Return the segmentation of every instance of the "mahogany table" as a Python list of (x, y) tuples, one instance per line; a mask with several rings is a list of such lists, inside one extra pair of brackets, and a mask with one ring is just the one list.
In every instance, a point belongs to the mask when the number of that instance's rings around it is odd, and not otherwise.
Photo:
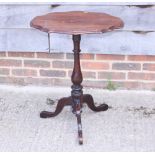
[(83, 103), (86, 103), (90, 109), (96, 112), (102, 111), (106, 111), (108, 109), (108, 105), (107, 104), (103, 104), (99, 106), (95, 106), (93, 98), (90, 94), (83, 94), (82, 87), (81, 82), (82, 84), (83, 79), (80, 64), (80, 45), (81, 35), (84, 34), (101, 33), (114, 30), (123, 27), (123, 22), (120, 18), (116, 17), (103, 13), (87, 12), (77, 11), (74, 11), (70, 12), (62, 12), (50, 13), (42, 16), (38, 16), (33, 19), (30, 24), (32, 28), (33, 27), (40, 30), (49, 33), (47, 34), (54, 33), (60, 33), (72, 35), (73, 42), (74, 48), (73, 50), (74, 54), (74, 66), (71, 78), (71, 80), (73, 84), (71, 87), (72, 91), (71, 92), (71, 96), (69, 97), (61, 98), (58, 102), (56, 109), (54, 112), (43, 111), (39, 114), (41, 118), (46, 118), (53, 117), (59, 114), (66, 105), (68, 105), (72, 106), (72, 112), (76, 115), (77, 119), (78, 129), (79, 144), (83, 144), (82, 130), (81, 117), (82, 107)]

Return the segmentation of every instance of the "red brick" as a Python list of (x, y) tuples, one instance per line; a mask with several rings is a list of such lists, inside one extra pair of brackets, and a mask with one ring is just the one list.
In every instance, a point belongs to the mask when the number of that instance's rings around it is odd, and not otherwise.
[(24, 66), (27, 67), (38, 67), (45, 68), (50, 67), (50, 62), (41, 60), (24, 60)]
[(101, 79), (125, 79), (125, 73), (119, 72), (98, 72), (98, 78)]
[(155, 55), (131, 55), (127, 57), (128, 60), (137, 61), (155, 61)]
[(60, 86), (69, 86), (69, 88), (72, 84), (71, 80), (66, 78), (64, 79), (55, 78), (51, 80), (53, 80), (53, 85)]
[[(93, 60), (94, 58), (94, 54), (82, 53), (80, 53), (80, 59), (83, 60)], [(66, 53), (66, 58), (69, 59), (73, 59), (74, 58), (74, 54), (72, 53)]]
[(112, 69), (119, 70), (140, 70), (141, 68), (141, 64), (137, 63), (113, 63), (112, 65)]
[(66, 72), (62, 70), (63, 71), (53, 70), (40, 70), (40, 76), (53, 77), (65, 77), (66, 76)]
[(82, 84), (84, 86), (82, 87), (87, 87), (98, 88), (102, 88), (102, 89), (106, 88), (107, 84), (107, 81), (105, 80), (84, 80)]
[(0, 83), (3, 84), (19, 85), (25, 86), (26, 85), (35, 85), (39, 86), (37, 85), (42, 86), (53, 86), (53, 79), (47, 78), (43, 78), (27, 77), (0, 77)]
[(93, 60), (94, 58), (94, 54), (89, 54), (84, 53), (80, 54), (80, 59), (83, 60), (83, 59), (88, 60)]
[(0, 52), (0, 57), (5, 57), (6, 56), (6, 52)]
[(0, 75), (9, 75), (10, 71), (10, 69), (6, 68), (0, 68)]
[(25, 77), (24, 80), (24, 85), (30, 85), (45, 86), (53, 86), (53, 79), (44, 77), (45, 78), (31, 77)]
[(82, 68), (84, 69), (97, 70), (108, 70), (110, 66), (109, 67), (109, 63), (101, 62), (81, 62)]
[(95, 72), (83, 71), (82, 73), (84, 78), (91, 79), (95, 79), (96, 77), (96, 73)]
[(118, 55), (104, 54), (96, 54), (96, 59), (99, 60), (125, 60), (125, 56), (123, 55)]
[(143, 66), (143, 70), (154, 71), (155, 71), (155, 64), (148, 63), (144, 63)]
[(131, 90), (136, 89), (138, 90), (142, 88), (142, 83), (138, 81), (114, 81), (114, 83), (117, 87), (119, 89), (127, 89)]
[(74, 54), (72, 53), (66, 53), (66, 59), (73, 59), (74, 58)]
[(146, 82), (142, 84), (142, 89), (147, 90), (151, 90), (155, 91), (155, 82)]
[(30, 85), (45, 86), (53, 86), (54, 84), (53, 83), (53, 79), (49, 78), (45, 78), (31, 77), (25, 77), (24, 80), (24, 85)]
[(128, 79), (141, 80), (155, 80), (155, 74), (151, 73), (139, 73), (133, 72), (129, 72), (128, 75)]
[(11, 66), (11, 67), (15, 66), (18, 67), (16, 66), (20, 67), (22, 65), (22, 61), (20, 60), (6, 59), (0, 59), (0, 66)]
[[(95, 72), (83, 71), (82, 72), (84, 80), (85, 78), (90, 79), (95, 79), (96, 77), (96, 73)], [(72, 71), (68, 71), (69, 79), (71, 77), (72, 73)]]
[(8, 52), (8, 57), (23, 57), (30, 58), (34, 58), (35, 53), (33, 52)]
[(53, 68), (67, 68), (72, 69), (73, 67), (73, 61), (53, 61), (52, 64), (53, 64)]
[(28, 69), (13, 69), (12, 72), (13, 75), (18, 76), (37, 76), (37, 71), (36, 70)]
[(1, 84), (5, 84), (18, 85), (25, 85), (24, 82), (24, 78), (14, 77), (0, 77), (0, 82)]
[(64, 53), (53, 53), (41, 52), (37, 52), (37, 57), (40, 58), (54, 59), (64, 59)]
[[(133, 81), (111, 81), (114, 85), (116, 88), (117, 89), (141, 89), (141, 84), (142, 86), (141, 82)], [(84, 80), (83, 82), (83, 86), (85, 87), (89, 87), (98, 88), (107, 89), (108, 81), (106, 80), (99, 80), (95, 81), (91, 80)]]

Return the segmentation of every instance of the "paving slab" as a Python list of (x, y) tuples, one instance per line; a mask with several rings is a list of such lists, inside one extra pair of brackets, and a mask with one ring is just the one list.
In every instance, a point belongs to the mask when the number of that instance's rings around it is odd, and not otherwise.
[[(155, 91), (135, 91), (121, 90), (111, 91), (100, 89), (84, 89), (84, 93), (90, 93), (92, 94), (97, 105), (106, 102), (110, 107), (108, 111), (104, 112), (91, 112), (86, 105), (83, 107), (82, 120), (83, 127), (84, 145), (80, 146), (78, 143), (76, 117), (71, 113), (71, 109), (69, 106), (65, 107), (62, 113), (55, 118), (43, 119), (39, 118), (39, 112), (43, 110), (55, 110), (56, 102), (60, 97), (69, 96), (70, 94), (70, 87), (34, 87), (30, 86), (22, 87), (1, 85), (0, 88), (0, 151), (33, 151), (40, 152), (45, 151), (49, 152), (58, 151), (121, 151), (155, 151), (155, 145), (154, 141), (155, 137), (155, 95)], [(52, 105), (47, 99), (49, 98), (55, 102)]]

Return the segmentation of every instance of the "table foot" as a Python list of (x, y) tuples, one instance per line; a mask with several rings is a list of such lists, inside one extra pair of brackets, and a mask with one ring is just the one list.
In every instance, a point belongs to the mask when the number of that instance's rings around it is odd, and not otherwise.
[(43, 118), (47, 118), (56, 116), (63, 110), (64, 106), (69, 105), (71, 105), (72, 101), (71, 97), (65, 97), (67, 98), (63, 98), (59, 100), (55, 111), (53, 112), (43, 111), (40, 113), (40, 117)]
[(98, 106), (95, 106), (93, 98), (90, 94), (84, 94), (83, 97), (83, 103), (86, 103), (91, 110), (97, 112), (102, 111), (106, 111), (108, 109), (108, 105), (106, 104), (102, 104)]
[(81, 114), (77, 114), (76, 116), (77, 118), (78, 130), (78, 134), (79, 144), (82, 145), (83, 144), (83, 140), (82, 127), (81, 118)]

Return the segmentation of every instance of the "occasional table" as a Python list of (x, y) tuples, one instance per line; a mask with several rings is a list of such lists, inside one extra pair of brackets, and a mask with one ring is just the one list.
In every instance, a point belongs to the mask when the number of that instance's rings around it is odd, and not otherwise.
[(95, 106), (93, 98), (90, 94), (83, 94), (82, 88), (83, 88), (81, 84), (83, 80), (80, 64), (80, 45), (81, 35), (84, 34), (102, 33), (123, 27), (123, 22), (120, 18), (116, 17), (103, 13), (88, 12), (78, 11), (73, 11), (69, 12), (57, 12), (51, 13), (44, 15), (35, 17), (31, 22), (30, 25), (35, 28), (48, 33), (48, 34), (52, 33), (56, 33), (67, 34), (72, 35), (73, 44), (74, 48), (73, 50), (74, 56), (74, 65), (71, 80), (73, 84), (71, 87), (71, 96), (62, 98), (59, 100), (55, 111), (53, 112), (43, 111), (39, 114), (41, 118), (46, 118), (53, 117), (59, 114), (66, 105), (68, 105), (72, 106), (72, 112), (77, 116), (78, 132), (79, 144), (83, 144), (82, 128), (81, 119), (81, 115), (83, 103), (86, 103), (90, 109), (96, 112), (102, 111), (106, 111), (108, 109), (108, 105), (106, 104), (102, 104), (99, 106)]

